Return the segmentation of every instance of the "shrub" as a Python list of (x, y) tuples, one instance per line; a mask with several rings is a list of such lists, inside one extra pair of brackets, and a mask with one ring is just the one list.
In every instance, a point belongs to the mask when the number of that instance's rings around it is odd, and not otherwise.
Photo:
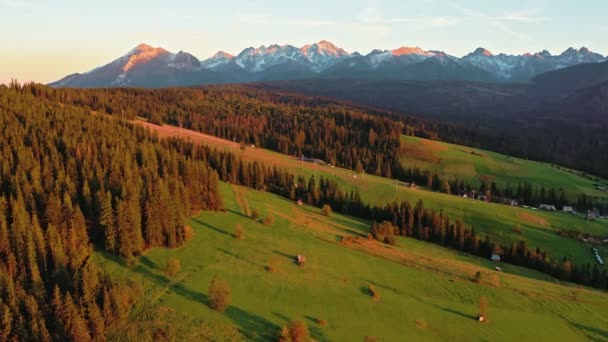
[(194, 237), (194, 232), (191, 226), (190, 225), (186, 225), (184, 228), (184, 237), (186, 241), (188, 241)]
[(326, 204), (322, 207), (321, 211), (321, 215), (329, 217), (332, 213), (332, 209), (330, 205)]
[(393, 245), (396, 243), (396, 239), (397, 229), (392, 223), (387, 221), (383, 221), (382, 223), (378, 224), (375, 222), (372, 223), (372, 227), (370, 232), (375, 239), (381, 242)]
[(235, 238), (240, 240), (244, 238), (244, 228), (241, 224), (237, 224), (235, 230), (234, 236)]
[(369, 292), (374, 300), (378, 301), (380, 298), (379, 292), (378, 291), (374, 284), (369, 284), (368, 288)]
[(323, 319), (318, 319), (316, 320), (319, 325), (323, 327), (328, 326), (328, 321)]
[(166, 268), (166, 273), (171, 276), (174, 277), (180, 272), (181, 268), (181, 264), (179, 260), (175, 258), (171, 258), (167, 261)]
[(416, 321), (416, 326), (419, 328), (423, 329), (427, 328), (427, 323), (425, 321), (421, 320), (416, 320), (415, 323)]
[(263, 220), (263, 224), (265, 225), (269, 225), (273, 224), (275, 219), (273, 218), (275, 217), (270, 214)]
[(289, 326), (283, 326), (279, 332), (278, 342), (308, 342), (311, 338), (310, 333), (307, 326), (305, 322), (298, 320), (294, 320), (290, 322)]
[(483, 276), (481, 272), (482, 271), (477, 271), (473, 280), (476, 283), (481, 283), (483, 279), (482, 280)]
[(252, 220), (257, 220), (259, 218), (260, 214), (258, 209), (253, 209), (251, 213), (251, 216), (250, 216)]
[(229, 305), (231, 300), (231, 289), (228, 283), (220, 278), (215, 276), (211, 282), (209, 288), (209, 303), (211, 307), (215, 310), (219, 312), (223, 312)]

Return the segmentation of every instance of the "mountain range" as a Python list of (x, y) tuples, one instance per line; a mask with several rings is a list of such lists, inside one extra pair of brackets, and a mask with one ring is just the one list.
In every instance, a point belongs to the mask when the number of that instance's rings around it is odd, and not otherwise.
[(116, 60), (87, 72), (71, 74), (49, 85), (57, 87), (122, 87), (126, 86), (151, 87), (186, 86), (208, 84), (287, 80), (340, 79), (373, 80), (446, 80), (496, 82), (526, 82), (543, 73), (581, 64), (605, 62), (608, 58), (583, 47), (579, 49), (569, 48), (559, 55), (553, 55), (545, 50), (537, 53), (520, 55), (494, 54), (482, 47), (460, 58), (441, 51), (426, 51), (418, 47), (403, 47), (393, 50), (373, 50), (365, 56), (357, 52), (350, 53), (325, 40), (299, 48), (291, 45), (275, 45), (246, 48), (236, 56), (222, 51), (202, 61), (193, 55), (183, 51), (173, 53), (162, 48), (141, 44)]

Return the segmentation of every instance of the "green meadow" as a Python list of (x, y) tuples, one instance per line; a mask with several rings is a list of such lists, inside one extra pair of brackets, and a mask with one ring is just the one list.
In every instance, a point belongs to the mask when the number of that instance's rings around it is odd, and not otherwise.
[(608, 198), (608, 192), (597, 190), (593, 185), (600, 183), (607, 184), (607, 182), (596, 177), (583, 178), (582, 173), (550, 164), (517, 158), (489, 151), (409, 136), (402, 136), (402, 164), (407, 167), (414, 166), (426, 170), (433, 170), (443, 177), (463, 179), (477, 183), (483, 178), (496, 182), (500, 188), (510, 185), (515, 188), (520, 184), (528, 182), (538, 186), (543, 185), (547, 188), (563, 189), (569, 199), (576, 200), (579, 194), (585, 194), (592, 197)]
[[(397, 184), (394, 180), (365, 174), (357, 174), (350, 170), (303, 162), (293, 157), (258, 148), (248, 148), (243, 151), (235, 143), (195, 132), (166, 126), (147, 125), (149, 129), (164, 130), (180, 130), (178, 135), (200, 143), (232, 151), (245, 160), (258, 162), (279, 167), (307, 179), (311, 177), (324, 177), (334, 180), (346, 190), (358, 189), (364, 202), (373, 205), (383, 205), (393, 201), (408, 200), (413, 206), (421, 199), (425, 207), (446, 212), (451, 220), (460, 219), (468, 226), (474, 227), (478, 235), (488, 235), (495, 241), (508, 245), (525, 239), (531, 248), (540, 248), (548, 253), (549, 258), (560, 261), (566, 255), (577, 265), (588, 262), (593, 265), (595, 260), (591, 251), (591, 247), (598, 247), (603, 258), (608, 259), (608, 245), (593, 246), (578, 239), (567, 238), (557, 234), (557, 230), (569, 230), (596, 235), (608, 238), (608, 220), (604, 219), (588, 222), (580, 216), (572, 216), (568, 214), (547, 212), (478, 201), (421, 189), (412, 189), (404, 184)], [(476, 150), (478, 154), (493, 156), (494, 164), (501, 165), (501, 161), (512, 160), (527, 166), (521, 170), (536, 170), (535, 176), (542, 180), (556, 180), (560, 174), (563, 178), (560, 182), (568, 184), (568, 179), (572, 179), (587, 191), (593, 191), (592, 181), (565, 171), (561, 171), (550, 165), (517, 159), (481, 150)], [(404, 137), (405, 141), (422, 142), (449, 146), (456, 152), (470, 148), (411, 137)], [(496, 169), (500, 177), (513, 177), (516, 172), (489, 166), (485, 169)], [(513, 228), (517, 228), (522, 232), (516, 232)]]
[[(542, 274), (516, 266), (502, 265), (504, 272), (496, 272), (490, 261), (406, 238), (399, 238), (396, 247), (385, 246), (364, 238), (370, 223), (341, 215), (322, 216), (318, 208), (299, 206), (275, 195), (222, 184), (227, 212), (205, 212), (189, 221), (195, 236), (180, 249), (154, 249), (147, 252), (133, 265), (127, 266), (119, 260), (99, 252), (95, 257), (112, 275), (144, 284), (148, 294), (146, 307), (135, 311), (131, 323), (112, 333), (109, 339), (122, 340), (137, 338), (137, 327), (141, 320), (164, 321), (176, 330), (206, 326), (216, 327), (210, 340), (222, 341), (221, 327), (234, 327), (244, 340), (267, 341), (274, 339), (279, 328), (294, 319), (305, 321), (316, 341), (362, 341), (365, 336), (376, 337), (379, 341), (472, 340), (511, 341), (515, 340), (560, 341), (608, 340), (608, 294), (558, 282)], [(230, 283), (232, 294), (231, 306), (222, 314), (208, 307), (208, 285), (215, 275)], [(488, 323), (479, 323), (476, 319), (478, 301), (483, 295), (489, 300)], [(262, 218), (272, 215), (275, 219), (271, 226), (254, 221), (244, 214), (250, 209), (259, 209)], [(175, 277), (170, 277), (163, 272), (169, 258), (178, 258), (182, 271)], [(240, 240), (233, 236), (237, 224), (244, 226), (244, 238)], [(307, 263), (301, 267), (293, 263), (297, 254), (306, 255)], [(379, 293), (379, 300), (373, 300), (368, 288), (372, 283)], [(477, 271), (482, 271), (484, 281), (480, 284), (471, 281)], [(266, 269), (273, 264), (273, 273)]]

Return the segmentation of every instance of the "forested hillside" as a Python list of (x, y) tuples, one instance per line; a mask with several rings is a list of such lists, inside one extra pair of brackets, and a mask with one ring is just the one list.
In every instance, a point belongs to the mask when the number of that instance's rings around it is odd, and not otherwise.
[(404, 170), (399, 161), (400, 136), (404, 134), (433, 138), (456, 133), (457, 129), (417, 118), (401, 117), (385, 112), (364, 111), (360, 108), (326, 99), (298, 96), (237, 86), (153, 90), (139, 89), (57, 89), (32, 84), (27, 90), (35, 96), (81, 107), (93, 111), (131, 119), (141, 116), (154, 123), (166, 123), (202, 132), (226, 139), (271, 149), (284, 154), (322, 159), (328, 163), (389, 177), (403, 175)]
[(448, 134), (441, 135), (442, 140), (461, 145), (476, 147), (522, 158), (558, 164), (608, 178), (608, 156), (605, 152), (608, 145), (605, 132), (608, 126), (607, 116), (608, 110), (607, 104), (606, 63), (599, 63), (568, 68), (546, 74), (538, 78), (538, 84), (506, 84), (451, 81), (432, 81), (426, 82), (404, 81), (375, 81), (321, 80), (268, 82), (251, 86), (278, 91), (286, 91), (313, 96), (323, 96), (370, 105), (407, 114), (415, 115), (445, 123), (455, 124), (464, 128)]
[(220, 210), (223, 206), (218, 190), (218, 175), (203, 161), (186, 158), (142, 129), (116, 120), (90, 115), (90, 111), (43, 101), (31, 95), (31, 89), (14, 84), (10, 88), (0, 87), (0, 312), (1, 340), (78, 340), (103, 339), (104, 332), (125, 318), (138, 290), (134, 284), (116, 284), (99, 270), (90, 257), (94, 246), (129, 259), (154, 246), (177, 247), (189, 236), (184, 220), (198, 210)]

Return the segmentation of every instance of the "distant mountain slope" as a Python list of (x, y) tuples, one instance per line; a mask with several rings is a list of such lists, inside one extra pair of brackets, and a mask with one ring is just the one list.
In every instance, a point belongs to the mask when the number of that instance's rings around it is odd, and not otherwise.
[(583, 64), (540, 75), (531, 83), (491, 83), (452, 81), (386, 81), (364, 80), (316, 80), (272, 82), (259, 83), (255, 87), (319, 96), (325, 96), (424, 117), (455, 124), (474, 131), (479, 135), (474, 138), (450, 134), (450, 142), (488, 149), (520, 157), (556, 163), (608, 177), (608, 161), (608, 82), (608, 62)]
[(222, 79), (217, 73), (203, 68), (197, 58), (185, 52), (172, 53), (160, 48), (154, 48), (148, 45), (141, 44), (123, 56), (105, 65), (82, 74), (73, 74), (50, 84), (54, 87), (78, 87), (85, 88), (130, 86), (145, 87), (162, 87), (195, 85), (203, 83), (220, 83)]
[(542, 73), (584, 63), (597, 63), (606, 61), (606, 57), (584, 48), (578, 49), (570, 48), (559, 55), (552, 55), (546, 50), (533, 54), (516, 55), (494, 54), (481, 47), (460, 59), (440, 51), (426, 51), (418, 47), (402, 47), (392, 50), (374, 50), (365, 56), (357, 52), (350, 53), (326, 40), (298, 48), (291, 45), (274, 45), (247, 48), (235, 55), (220, 51), (202, 62), (192, 55), (185, 52), (173, 53), (144, 44), (138, 46), (125, 55), (108, 64), (81, 74), (71, 74), (49, 85), (56, 87), (119, 87), (128, 86), (151, 87), (184, 86), (220, 83), (238, 83), (265, 80), (288, 80), (329, 78), (371, 80), (451, 80), (493, 82), (514, 82), (528, 81)]

